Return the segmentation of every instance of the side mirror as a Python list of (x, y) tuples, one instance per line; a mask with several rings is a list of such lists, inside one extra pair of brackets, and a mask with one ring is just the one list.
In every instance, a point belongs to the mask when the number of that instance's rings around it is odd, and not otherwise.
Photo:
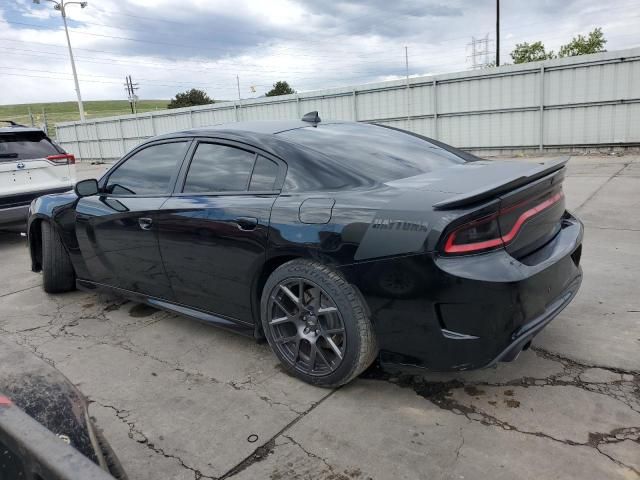
[(75, 193), (79, 197), (85, 197), (95, 195), (99, 193), (98, 183), (96, 179), (88, 179), (77, 182), (74, 188)]

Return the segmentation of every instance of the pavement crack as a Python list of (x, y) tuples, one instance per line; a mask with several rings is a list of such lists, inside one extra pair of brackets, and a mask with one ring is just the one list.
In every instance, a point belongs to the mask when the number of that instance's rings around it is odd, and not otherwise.
[(255, 463), (263, 460), (274, 451), (276, 439), (280, 436), (284, 436), (284, 433), (291, 428), (315, 409), (335, 393), (340, 387), (332, 390), (326, 395), (316, 402), (312, 404), (309, 408), (300, 414), (263, 444), (255, 449), (252, 453), (221, 476), (218, 480), (225, 480), (245, 470)]
[[(324, 458), (311, 452), (290, 436), (282, 434), (282, 436), (287, 439), (293, 444), (302, 450), (308, 457), (317, 459), (321, 461), (328, 468), (332, 475), (336, 475), (334, 467)], [(337, 474), (340, 475), (342, 474)]]
[(622, 172), (624, 170), (632, 164), (632, 162), (625, 162), (622, 167), (618, 170), (612, 175), (601, 185), (590, 195), (586, 200), (573, 210), (577, 212), (585, 206), (589, 202), (598, 195), (599, 192), (614, 178), (618, 177)]
[[(634, 472), (640, 474), (636, 469), (619, 461), (601, 451), (600, 446), (607, 444), (618, 443), (629, 440), (640, 444), (640, 426), (636, 427), (619, 428), (607, 433), (598, 432), (589, 434), (588, 442), (578, 442), (573, 440), (558, 438), (541, 431), (522, 430), (474, 406), (461, 403), (451, 397), (453, 389), (474, 389), (478, 386), (510, 386), (517, 385), (527, 387), (536, 387), (562, 385), (568, 385), (584, 388), (595, 393), (604, 394), (621, 401), (633, 410), (638, 411), (616, 395), (591, 389), (586, 382), (580, 382), (577, 378), (586, 368), (601, 368), (596, 366), (584, 366), (568, 359), (563, 359), (567, 362), (568, 368), (572, 369), (573, 381), (563, 381), (554, 377), (544, 380), (523, 378), (513, 382), (498, 383), (482, 382), (465, 383), (459, 380), (453, 380), (445, 382), (429, 382), (420, 377), (407, 375), (399, 377), (393, 377), (389, 374), (379, 369), (371, 369), (363, 376), (368, 379), (387, 381), (403, 388), (411, 388), (418, 395), (426, 399), (440, 408), (456, 415), (463, 416), (470, 421), (525, 435), (539, 437), (562, 445), (593, 448), (617, 464)], [(607, 369), (619, 373), (620, 369)], [(557, 376), (566, 376), (565, 371)], [(594, 385), (601, 385), (610, 386), (606, 383)], [(576, 369), (576, 365), (582, 368)]]
[(0, 295), (0, 298), (2, 298), (18, 293), (33, 289), (42, 286), (41, 284), (38, 284), (33, 286), (24, 288), (22, 289), (6, 293)]
[(640, 371), (631, 370), (594, 364), (583, 363), (546, 350), (536, 346), (537, 347), (531, 347), (531, 350), (541, 357), (553, 360), (563, 364), (564, 365), (575, 366), (585, 368), (596, 368), (620, 374), (640, 375)]
[(259, 387), (259, 383), (253, 382), (255, 381), (250, 375), (245, 381), (230, 381), (226, 383), (235, 390), (240, 391), (248, 391), (256, 395), (261, 400), (268, 404), (270, 407), (279, 406), (285, 407), (293, 413), (297, 415), (303, 414), (305, 412), (297, 410), (287, 403), (281, 402), (274, 400), (262, 392), (255, 390)]
[(105, 408), (113, 410), (120, 421), (128, 426), (129, 430), (129, 438), (140, 444), (144, 445), (153, 452), (166, 458), (175, 460), (179, 463), (181, 467), (194, 473), (194, 480), (208, 479), (211, 480), (217, 480), (215, 477), (203, 474), (201, 471), (185, 463), (185, 461), (180, 457), (176, 455), (168, 453), (162, 448), (150, 441), (143, 431), (136, 427), (135, 422), (127, 420), (130, 416), (130, 411), (124, 409), (120, 409), (112, 405), (99, 402), (95, 400), (90, 400), (93, 402)]

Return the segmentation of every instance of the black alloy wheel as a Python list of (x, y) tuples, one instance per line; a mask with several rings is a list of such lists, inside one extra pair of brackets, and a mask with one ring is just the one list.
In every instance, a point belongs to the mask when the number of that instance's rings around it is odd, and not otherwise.
[(326, 375), (335, 371), (344, 358), (347, 340), (343, 320), (334, 301), (316, 284), (301, 278), (294, 278), (280, 282), (271, 296), (268, 309), (270, 313), (269, 324), (272, 337), (277, 349), (297, 369), (306, 374), (317, 376)]
[(311, 260), (297, 259), (288, 262), (277, 268), (266, 281), (262, 296), (262, 324), (265, 335), (272, 349), (287, 371), (306, 382), (319, 386), (334, 387), (347, 383), (371, 364), (377, 355), (377, 345), (371, 322), (367, 315), (364, 301), (358, 291), (338, 272), (325, 265)]

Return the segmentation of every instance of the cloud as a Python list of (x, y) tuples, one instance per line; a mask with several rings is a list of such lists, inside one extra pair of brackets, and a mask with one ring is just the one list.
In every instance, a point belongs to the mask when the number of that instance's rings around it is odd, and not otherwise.
[[(494, 38), (495, 18), (495, 0), (405, 1), (372, 0), (368, 1), (344, 0), (325, 2), (310, 0), (183, 0), (179, 3), (167, 0), (101, 0), (84, 9), (71, 6), (68, 11), (69, 26), (84, 99), (125, 98), (123, 83), (127, 74), (140, 84), (141, 98), (172, 98), (177, 92), (194, 87), (205, 89), (215, 99), (237, 99), (236, 74), (240, 77), (242, 98), (264, 94), (276, 80), (287, 80), (299, 91), (336, 86), (346, 86), (405, 76), (404, 47), (408, 46), (410, 74), (415, 75), (465, 70), (470, 67), (468, 44), (473, 36)], [(0, 41), (4, 50), (0, 67), (0, 103), (6, 104), (42, 101), (73, 100), (75, 96), (64, 35), (59, 14), (45, 1), (39, 7), (25, 0), (0, 5)], [(608, 40), (607, 49), (624, 48), (639, 44), (635, 0), (604, 4), (596, 0), (543, 1), (512, 0), (502, 3), (501, 51), (503, 62), (517, 42), (542, 40), (548, 48), (556, 50), (576, 34), (601, 25)]]

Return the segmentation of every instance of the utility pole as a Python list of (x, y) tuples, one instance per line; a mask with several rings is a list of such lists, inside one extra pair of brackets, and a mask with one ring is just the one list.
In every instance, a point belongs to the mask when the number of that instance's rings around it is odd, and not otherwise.
[(496, 0), (496, 56), (495, 58), (496, 66), (500, 66), (500, 1)]
[(131, 75), (125, 76), (125, 87), (127, 94), (128, 100), (130, 104), (132, 114), (137, 114), (137, 101), (138, 97), (136, 93), (135, 93), (139, 88), (137, 83), (133, 84)]
[(407, 110), (407, 123), (408, 121), (407, 127), (409, 127), (410, 117), (410, 96), (409, 77), (409, 73), (408, 52), (408, 48), (409, 47), (405, 46), (405, 66), (406, 84), (406, 88)]
[[(45, 0), (54, 4), (54, 10), (60, 11), (63, 20), (69, 53), (70, 60), (74, 79), (76, 94), (77, 92), (77, 99), (81, 122), (85, 121), (84, 111), (75, 63), (70, 40), (66, 18), (66, 6), (74, 4), (80, 5), (81, 8), (85, 8), (89, 3), (85, 1), (77, 2), (79, 1), (66, 2), (62, 0), (57, 1), (53, 0)], [(40, 4), (40, 0), (33, 0), (33, 4)]]

